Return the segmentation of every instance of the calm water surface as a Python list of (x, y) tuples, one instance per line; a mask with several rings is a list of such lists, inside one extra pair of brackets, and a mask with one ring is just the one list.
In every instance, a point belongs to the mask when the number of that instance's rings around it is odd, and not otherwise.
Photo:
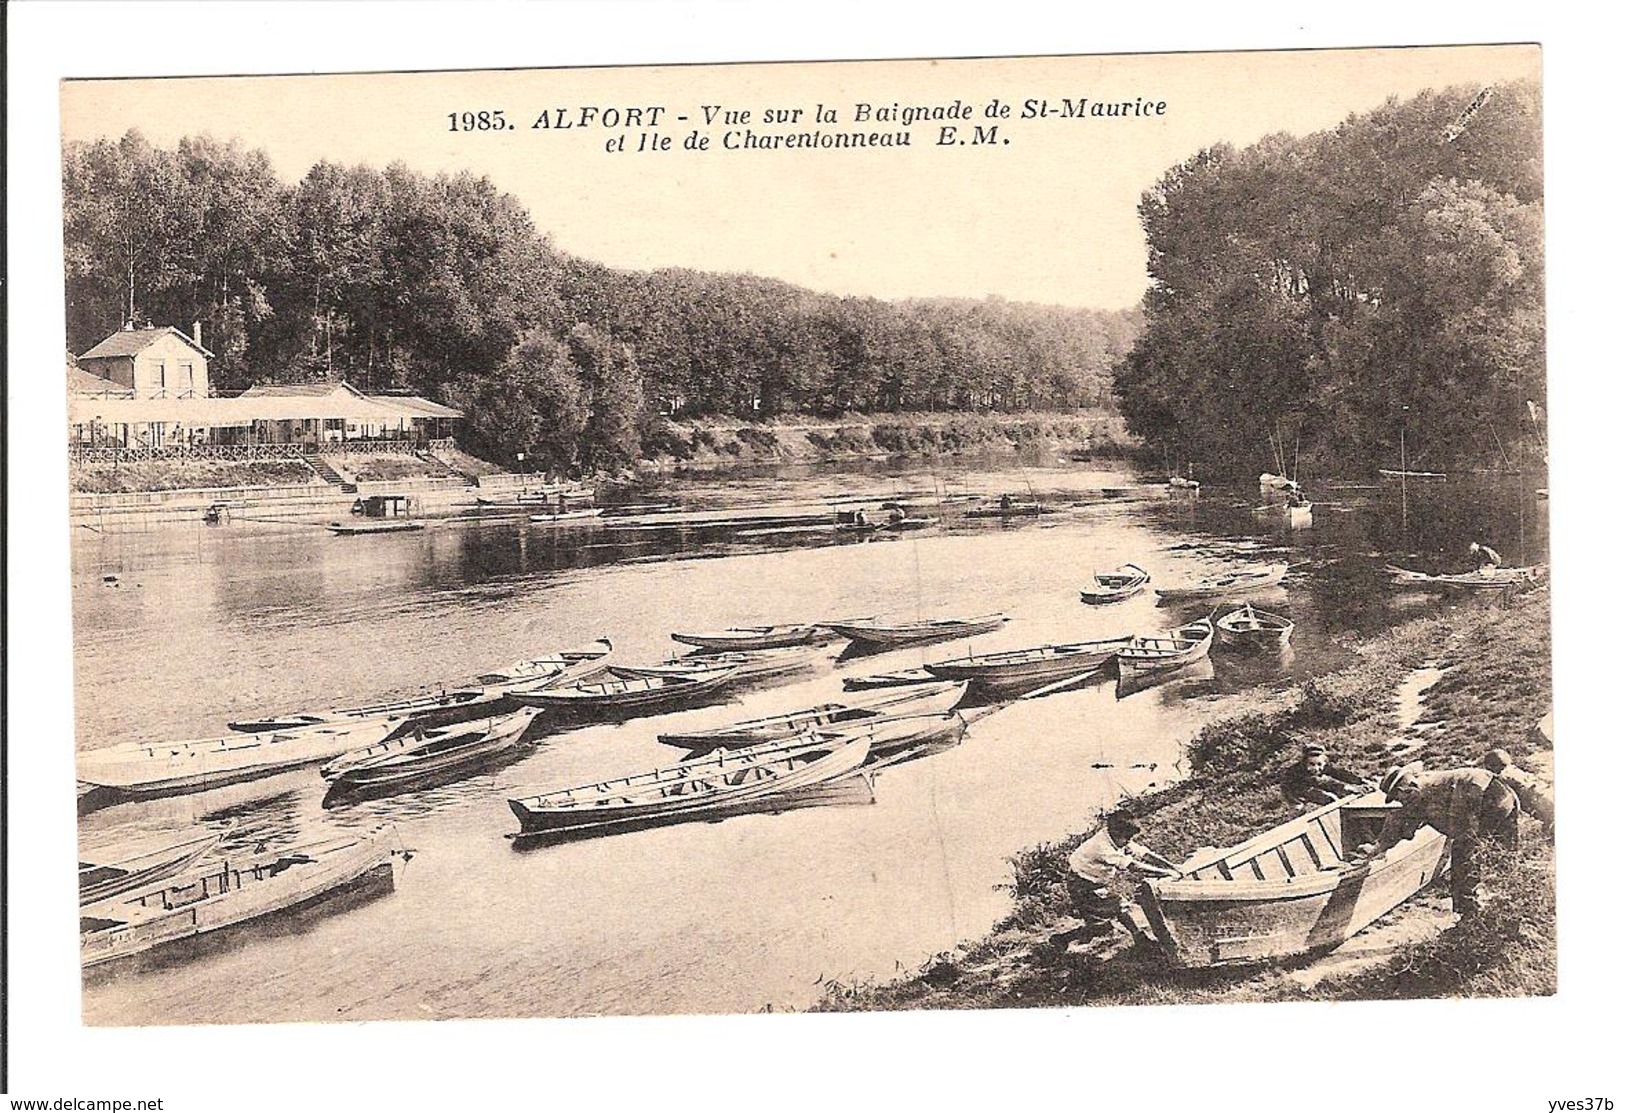
[[(996, 635), (837, 663), (832, 651), (815, 670), (712, 707), (543, 735), (501, 766), (442, 787), (328, 809), (314, 768), (171, 800), (114, 804), (81, 817), (81, 856), (233, 816), (237, 843), (303, 841), (330, 829), (392, 822), (413, 860), (397, 867), (396, 892), (349, 909), (242, 932), (171, 965), (87, 985), (84, 1017), (96, 1024), (744, 1011), (809, 1005), (822, 979), (885, 976), (988, 929), (1006, 909), (1007, 855), (1086, 826), (1097, 808), (1177, 777), (1183, 746), (1207, 719), (1262, 688), (1333, 668), (1347, 659), (1346, 641), (1438, 603), (1391, 593), (1377, 576), (1388, 559), (1432, 570), (1464, 568), (1468, 540), (1488, 540), (1514, 564), (1545, 559), (1545, 509), (1528, 481), (1412, 490), (1401, 515), (1397, 491), (1339, 490), (1305, 531), (1253, 513), (1257, 493), (1209, 491), (1197, 502), (1093, 500), (1034, 522), (961, 526), (857, 543), (806, 530), (741, 538), (721, 531), (623, 535), (597, 527), (562, 532), (501, 515), (434, 523), (422, 533), (336, 538), (313, 526), (246, 523), (139, 534), (83, 534), (75, 540), (76, 714), (80, 749), (126, 741), (221, 735), (228, 719), (438, 688), (525, 656), (611, 635), (620, 661), (656, 661), (673, 653), (670, 631), (874, 614), (933, 616), (1005, 610), (1014, 620)], [(683, 825), (522, 852), (512, 846), (508, 796), (646, 770), (677, 756), (654, 735), (823, 702), (839, 693), (841, 677), (982, 650), (1158, 630), (1206, 612), (1159, 606), (1150, 594), (1106, 609), (1080, 606), (1076, 592), (1089, 571), (1133, 560), (1167, 583), (1241, 560), (1291, 560), (1288, 584), (1259, 603), (1291, 614), (1300, 626), (1284, 661), (1215, 652), (1211, 667), (1120, 699), (1110, 681), (1016, 705), (977, 721), (957, 749), (880, 772), (874, 803)], [(881, 466), (843, 471), (800, 469), (666, 488), (689, 508), (742, 506), (867, 494), (931, 502), (943, 494), (1032, 490), (1057, 506), (1131, 477), (1063, 467), (1005, 465), (1005, 471)]]

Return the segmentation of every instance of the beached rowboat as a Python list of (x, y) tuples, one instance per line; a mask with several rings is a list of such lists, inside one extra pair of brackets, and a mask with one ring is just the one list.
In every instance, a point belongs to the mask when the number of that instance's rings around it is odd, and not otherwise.
[(393, 888), (393, 850), (378, 833), (346, 835), (241, 860), (231, 860), (177, 883), (165, 882), (81, 909), (81, 962), (88, 969), (135, 956), (154, 948), (311, 904), (339, 890), (362, 886)]
[(1103, 605), (1128, 599), (1143, 591), (1150, 582), (1150, 574), (1135, 564), (1126, 564), (1111, 572), (1093, 574), (1093, 587), (1087, 587), (1081, 590), (1082, 602), (1093, 605)]
[(1034, 688), (1069, 677), (1079, 677), (1097, 670), (1110, 661), (1132, 639), (1121, 637), (1058, 645), (1049, 645), (969, 656), (925, 664), (927, 671), (942, 679), (973, 682), (985, 689), (1001, 693)]
[(221, 738), (155, 743), (125, 743), (78, 754), (78, 780), (132, 796), (154, 796), (191, 792), (263, 777), (300, 766), (315, 764), (383, 740), (403, 724), (403, 719), (377, 718), (314, 726), (297, 730), (229, 735)]
[(967, 689), (964, 683), (937, 683), (913, 686), (905, 691), (883, 691), (873, 695), (853, 697), (795, 711), (698, 731), (664, 733), (658, 736), (659, 742), (693, 751), (702, 751), (718, 748), (742, 748), (796, 735), (811, 729), (839, 728), (845, 724), (883, 717), (944, 714), (959, 703)]
[(823, 625), (801, 623), (763, 626), (734, 627), (719, 631), (692, 633), (675, 632), (670, 635), (673, 640), (702, 649), (720, 651), (739, 651), (768, 649), (792, 646), (824, 644), (835, 638)]
[(1495, 568), (1457, 574), (1433, 575), (1389, 565), (1385, 569), (1396, 584), (1424, 588), (1482, 590), (1502, 590), (1521, 584), (1536, 582), (1542, 577), (1545, 567), (1538, 565), (1510, 568)]
[(855, 776), (869, 754), (868, 740), (812, 733), (735, 751), (724, 751), (641, 774), (508, 800), (509, 806), (520, 823), (520, 838), (580, 837), (696, 820), (709, 820), (746, 811), (771, 811), (774, 797)]
[(1204, 577), (1181, 585), (1156, 589), (1159, 599), (1166, 601), (1200, 600), (1218, 597), (1233, 597), (1278, 586), (1283, 580), (1288, 570), (1286, 564), (1275, 564)]
[(102, 864), (79, 862), (79, 902), (82, 906), (106, 900), (134, 889), (155, 884), (183, 871), (216, 847), (231, 828), (227, 827), (164, 846), (125, 852), (121, 858)]
[(1368, 863), (1354, 861), (1354, 848), (1374, 840), (1389, 809), (1380, 792), (1342, 799), (1268, 830), (1234, 847), (1202, 850), (1181, 867), (1184, 875), (1176, 879), (1151, 879), (1141, 885), (1137, 898), (1160, 945), (1172, 962), (1187, 968), (1253, 963), (1328, 950), (1340, 944), (1435, 880), (1445, 867), (1448, 839), (1428, 825)]
[(883, 647), (974, 636), (995, 630), (1009, 621), (1009, 617), (1000, 612), (965, 618), (947, 618), (895, 623), (888, 623), (875, 620), (859, 620), (826, 624), (829, 630), (856, 643)]
[(344, 754), (323, 766), (320, 774), (339, 791), (356, 791), (392, 787), (473, 767), (517, 745), (539, 710), (525, 707), (516, 712), (481, 723), (416, 732)]
[(1211, 619), (1205, 618), (1160, 635), (1134, 637), (1117, 655), (1119, 678), (1129, 679), (1155, 672), (1183, 667), (1208, 655), (1214, 636), (1214, 625)]
[(1217, 618), (1215, 624), (1220, 644), (1277, 649), (1287, 644), (1295, 628), (1294, 623), (1288, 618), (1257, 610), (1250, 603)]

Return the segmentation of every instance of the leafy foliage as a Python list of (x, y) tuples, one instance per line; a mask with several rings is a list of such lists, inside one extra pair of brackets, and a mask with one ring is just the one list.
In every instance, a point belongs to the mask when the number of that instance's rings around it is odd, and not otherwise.
[(1539, 94), (1533, 85), (1498, 86), (1476, 112), (1468, 113), (1476, 88), (1428, 92), (1350, 119), (1333, 131), (1303, 137), (1271, 136), (1244, 150), (1216, 145), (1171, 168), (1140, 202), (1153, 283), (1144, 301), (1146, 330), (1119, 369), (1116, 387), (1130, 429), (1219, 475), (1274, 469), (1269, 439), (1288, 430), (1309, 456), (1344, 464), (1391, 464), (1400, 458), (1400, 430), (1407, 431), (1409, 456), (1427, 467), (1496, 457), (1530, 428), (1526, 399), (1542, 399), (1545, 390)]
[(351, 381), (365, 390), (406, 389), (465, 406), (469, 446), (509, 463), (518, 452), (534, 453), (555, 468), (619, 469), (669, 441), (661, 418), (719, 415), (754, 420), (790, 414), (1102, 407), (1110, 403), (1111, 366), (1128, 352), (1138, 326), (1138, 312), (1101, 312), (986, 301), (889, 302), (819, 294), (768, 278), (680, 270), (621, 272), (556, 251), (516, 199), (471, 173), (426, 175), (396, 163), (383, 169), (318, 162), (295, 187), (278, 180), (265, 154), (204, 137), (159, 150), (133, 130), (118, 141), (67, 144), (63, 154), (69, 350), (81, 353), (130, 318), (203, 329), (217, 388), (233, 391), (257, 382)]

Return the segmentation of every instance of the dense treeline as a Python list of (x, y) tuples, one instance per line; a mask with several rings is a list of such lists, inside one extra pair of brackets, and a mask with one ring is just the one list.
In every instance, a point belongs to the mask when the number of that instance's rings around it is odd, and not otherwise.
[(1274, 468), (1270, 437), (1286, 438), (1289, 467), (1295, 446), (1327, 468), (1395, 462), (1403, 428), (1410, 457), (1422, 467), (1500, 460), (1540, 441), (1525, 401), (1545, 399), (1540, 94), (1530, 85), (1428, 92), (1350, 119), (1334, 130), (1305, 137), (1271, 136), (1244, 150), (1215, 146), (1170, 169), (1140, 203), (1153, 283), (1144, 300), (1145, 330), (1118, 372), (1117, 390), (1128, 425), (1176, 461), (1192, 460), (1212, 475)]
[(134, 131), (119, 139), (66, 145), (64, 175), (68, 349), (81, 353), (128, 318), (203, 329), (217, 391), (258, 383), (346, 379), (367, 390), (410, 389), (464, 408), (469, 447), (502, 462), (523, 451), (558, 468), (617, 468), (638, 457), (660, 434), (661, 416), (729, 415), (749, 419), (799, 413), (1062, 409), (1111, 404), (1111, 368), (1128, 350), (1138, 329), (1138, 311), (1103, 312), (988, 301), (890, 302), (819, 294), (771, 279), (680, 270), (626, 273), (557, 252), (516, 199), (471, 174), (427, 176), (396, 163), (382, 170), (320, 162), (294, 187), (279, 180), (264, 153), (202, 137), (160, 150)]

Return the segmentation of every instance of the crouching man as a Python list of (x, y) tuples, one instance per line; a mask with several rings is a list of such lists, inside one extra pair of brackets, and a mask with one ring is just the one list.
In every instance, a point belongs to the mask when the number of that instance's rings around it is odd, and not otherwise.
[(1388, 769), (1379, 786), (1389, 801), (1400, 804), (1387, 818), (1375, 844), (1361, 849), (1369, 856), (1380, 855), (1427, 824), (1450, 839), (1450, 890), (1453, 910), (1466, 919), (1479, 911), (1478, 885), (1480, 880), (1477, 861), (1481, 841), (1486, 839), (1513, 847), (1517, 842), (1518, 801), (1511, 789), (1485, 770), (1465, 768), (1425, 773), (1419, 763)]
[(1180, 877), (1182, 872), (1172, 862), (1133, 840), (1140, 830), (1139, 824), (1129, 816), (1117, 812), (1108, 818), (1104, 825), (1080, 845), (1068, 858), (1068, 887), (1075, 914), (1085, 922), (1082, 927), (1051, 940), (1060, 944), (1092, 939), (1113, 933), (1114, 925), (1122, 924), (1136, 941), (1147, 941), (1145, 933), (1131, 915), (1128, 903), (1111, 891), (1113, 882), (1125, 873), (1131, 876)]

